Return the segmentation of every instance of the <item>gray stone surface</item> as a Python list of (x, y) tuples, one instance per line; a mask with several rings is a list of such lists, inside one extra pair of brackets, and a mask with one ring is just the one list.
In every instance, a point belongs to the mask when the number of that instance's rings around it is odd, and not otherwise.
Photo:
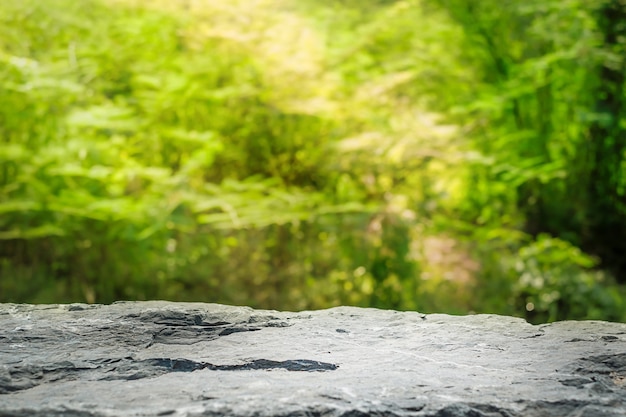
[(599, 322), (562, 322), (534, 327), (517, 318), (489, 315), (455, 316), (344, 307), (321, 311), (290, 313), (208, 304), (153, 302), (126, 302), (109, 305), (0, 305), (0, 416), (313, 416), (342, 417), (375, 416), (491, 417), (536, 416), (626, 416), (626, 324)]

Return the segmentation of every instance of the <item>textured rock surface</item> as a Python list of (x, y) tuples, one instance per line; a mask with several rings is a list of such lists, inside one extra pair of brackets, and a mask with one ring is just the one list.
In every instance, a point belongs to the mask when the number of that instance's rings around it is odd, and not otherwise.
[(157, 302), (141, 302), (107, 305), (0, 305), (0, 416), (329, 416), (434, 416), (438, 417), (525, 416), (626, 416), (626, 324), (599, 322), (563, 322), (533, 327), (520, 319), (486, 315), (464, 316), (432, 315), (344, 307), (321, 311), (296, 313), (264, 311), (218, 305)]

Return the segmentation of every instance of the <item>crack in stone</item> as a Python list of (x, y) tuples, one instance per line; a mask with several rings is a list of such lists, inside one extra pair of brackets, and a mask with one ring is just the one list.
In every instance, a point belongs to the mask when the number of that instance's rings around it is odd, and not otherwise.
[[(115, 367), (112, 371), (122, 372), (128, 370), (133, 370), (144, 367), (147, 370), (151, 370), (156, 374), (161, 374), (169, 372), (192, 372), (197, 370), (206, 369), (214, 371), (266, 370), (283, 369), (290, 371), (317, 372), (323, 372), (337, 369), (339, 365), (328, 363), (304, 359), (289, 360), (283, 361), (276, 361), (264, 359), (256, 359), (242, 364), (230, 365), (217, 365), (207, 362), (198, 362), (186, 359), (159, 358), (155, 358), (140, 360), (134, 360), (131, 358), (124, 358), (124, 360), (131, 361), (131, 363)], [(107, 379), (129, 379), (123, 376), (116, 377), (104, 378)]]
[(601, 393), (609, 393), (626, 390), (626, 385), (624, 382), (626, 379), (626, 353), (600, 355), (581, 358), (564, 369), (572, 375), (579, 375), (581, 377), (565, 378), (558, 381), (565, 386), (574, 386), (579, 389), (585, 388), (591, 391)]
[(281, 369), (298, 372), (322, 372), (336, 370), (339, 366), (335, 364), (305, 359), (299, 359), (280, 361), (264, 359), (256, 359), (240, 364), (233, 364), (217, 365), (207, 362), (200, 362), (187, 359), (153, 358), (138, 360), (132, 357), (111, 358), (91, 360), (79, 365), (66, 361), (56, 363), (43, 366), (31, 365), (10, 368), (4, 375), (0, 375), (0, 394), (6, 394), (17, 391), (26, 390), (45, 383), (79, 379), (84, 374), (95, 371), (110, 374), (98, 380), (134, 380), (159, 376), (171, 372), (191, 372), (204, 369), (215, 371), (229, 371), (272, 370)]
[(283, 321), (277, 321), (276, 317), (271, 316), (265, 317), (251, 317), (246, 321), (234, 323), (221, 320), (213, 321), (199, 313), (195, 313), (172, 311), (147, 311), (139, 314), (127, 315), (125, 319), (138, 320), (149, 326), (152, 325), (163, 326), (152, 331), (152, 340), (145, 346), (147, 348), (156, 344), (170, 344), (189, 345), (201, 342), (214, 340), (222, 336), (227, 336), (235, 333), (257, 331), (265, 327), (287, 327), (291, 325)]

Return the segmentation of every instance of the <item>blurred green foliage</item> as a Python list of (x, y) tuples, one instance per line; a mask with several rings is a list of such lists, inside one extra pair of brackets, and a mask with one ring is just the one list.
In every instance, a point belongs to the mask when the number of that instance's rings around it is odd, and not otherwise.
[(535, 322), (569, 319), (626, 320), (625, 289), (626, 276), (625, 119), (626, 30), (620, 23), (626, 9), (618, 0), (478, 1), (473, 0), (301, 1), (25, 0), (0, 4), (0, 302), (110, 302), (120, 299), (196, 300), (281, 309), (323, 308), (342, 304), (456, 313), (483, 312), (518, 315)]

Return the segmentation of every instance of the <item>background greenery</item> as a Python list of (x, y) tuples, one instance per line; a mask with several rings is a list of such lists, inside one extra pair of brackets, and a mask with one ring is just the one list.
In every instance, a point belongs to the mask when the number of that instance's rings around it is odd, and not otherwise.
[(626, 6), (622, 0), (208, 0), (25, 0), (0, 2), (0, 302), (110, 302), (120, 299), (196, 300), (281, 309), (314, 309), (344, 304), (448, 313), (489, 312), (522, 316), (533, 322), (567, 319), (626, 320), (626, 95)]

